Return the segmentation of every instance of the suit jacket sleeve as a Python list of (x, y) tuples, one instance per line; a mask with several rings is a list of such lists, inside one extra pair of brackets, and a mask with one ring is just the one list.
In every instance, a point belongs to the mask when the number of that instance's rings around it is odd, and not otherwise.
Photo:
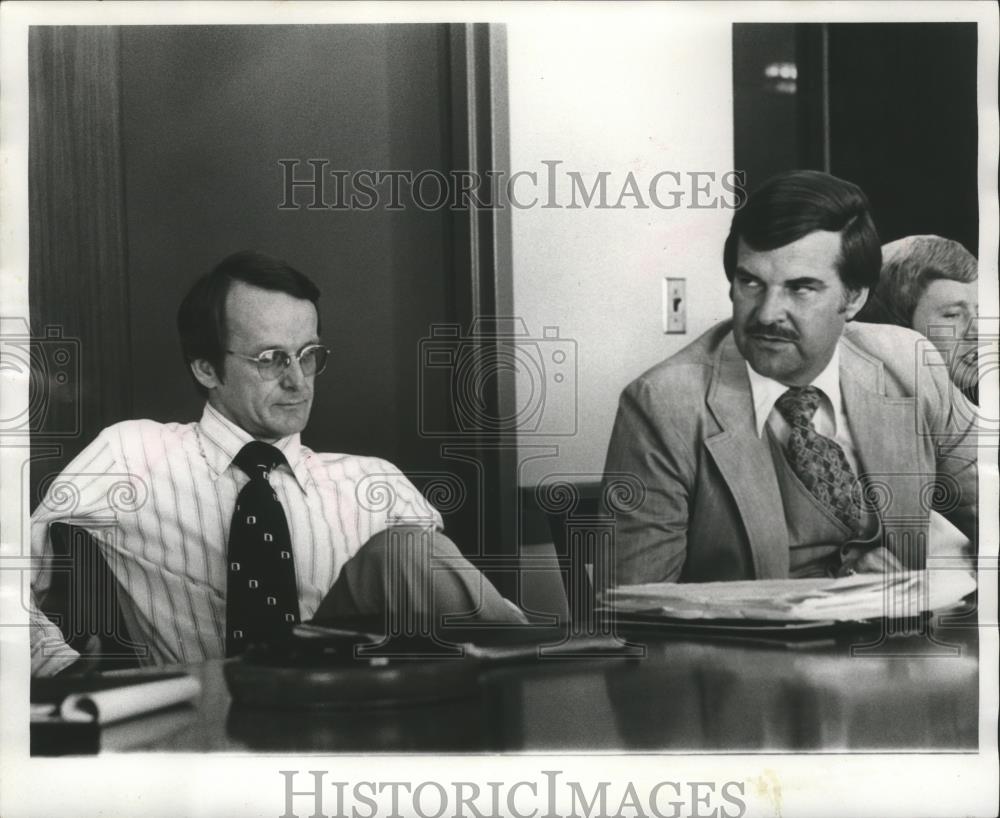
[[(604, 479), (604, 494), (615, 513), (615, 584), (678, 581), (686, 558), (689, 504), (695, 472), (695, 459), (672, 417), (670, 404), (652, 383), (640, 378), (622, 393), (607, 456)], [(639, 497), (625, 508), (615, 508), (613, 482), (618, 479), (635, 480), (639, 487)]]
[(933, 509), (939, 512), (966, 536), (978, 551), (978, 494), (977, 447), (979, 440), (978, 411), (952, 383), (943, 360), (939, 359), (935, 351), (930, 350), (918, 370), (920, 393), (927, 396), (927, 424), (935, 445), (937, 477), (936, 488), (930, 498)]

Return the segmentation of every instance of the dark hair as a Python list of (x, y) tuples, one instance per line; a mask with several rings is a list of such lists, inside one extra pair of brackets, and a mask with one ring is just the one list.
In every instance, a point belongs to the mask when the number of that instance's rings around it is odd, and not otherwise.
[(918, 303), (932, 280), (947, 279), (966, 283), (976, 280), (978, 276), (977, 258), (958, 242), (933, 235), (919, 235), (901, 238), (883, 246), (883, 264), (878, 285), (870, 295), (867, 303), (857, 316), (858, 320), (874, 323), (891, 324), (912, 328), (914, 314)]
[(841, 251), (836, 268), (842, 282), (848, 289), (874, 288), (878, 281), (881, 264), (881, 248), (866, 195), (856, 185), (828, 174), (809, 170), (797, 170), (779, 174), (767, 180), (759, 189), (750, 195), (744, 207), (735, 213), (724, 249), (724, 266), (728, 280), (733, 281), (737, 259), (738, 243), (740, 239), (756, 251), (768, 251), (790, 244), (815, 231), (841, 232)]
[[(209, 361), (220, 377), (224, 375), (225, 350), (227, 345), (226, 300), (232, 283), (238, 281), (267, 290), (282, 292), (297, 298), (308, 300), (316, 306), (321, 292), (309, 278), (283, 261), (255, 251), (241, 251), (226, 257), (210, 272), (201, 276), (193, 285), (182, 301), (178, 311), (177, 322), (183, 357), (187, 364), (200, 359)], [(204, 396), (208, 391), (195, 379), (196, 386)]]

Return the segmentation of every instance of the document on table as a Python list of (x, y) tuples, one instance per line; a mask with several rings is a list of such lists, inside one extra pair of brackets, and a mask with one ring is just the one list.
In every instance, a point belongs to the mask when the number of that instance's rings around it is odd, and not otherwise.
[(137, 676), (134, 683), (121, 684), (121, 680), (112, 678), (108, 680), (113, 686), (103, 689), (70, 692), (57, 703), (32, 703), (32, 719), (57, 718), (64, 722), (89, 722), (103, 725), (113, 723), (194, 700), (200, 695), (201, 687), (197, 678), (184, 674), (178, 674), (171, 677), (145, 681)]
[(652, 614), (674, 619), (747, 619), (778, 622), (851, 621), (884, 617), (895, 618), (910, 617), (925, 612), (953, 607), (977, 588), (975, 578), (966, 572), (955, 570), (924, 571), (862, 574), (839, 578), (761, 580), (701, 583), (653, 583), (621, 586), (604, 593), (601, 607), (614, 612)]

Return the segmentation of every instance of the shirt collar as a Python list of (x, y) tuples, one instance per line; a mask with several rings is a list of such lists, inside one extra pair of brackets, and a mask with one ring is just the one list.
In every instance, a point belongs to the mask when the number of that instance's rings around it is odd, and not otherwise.
[[(777, 400), (789, 387), (758, 373), (746, 361), (746, 368), (749, 377), (755, 416), (755, 426), (758, 436), (762, 436), (766, 422)], [(830, 413), (836, 433), (838, 410), (841, 404), (841, 394), (839, 370), (839, 342), (828, 364), (810, 384), (820, 390), (830, 403)]]
[[(213, 479), (217, 479), (233, 465), (232, 461), (244, 445), (254, 440), (252, 435), (225, 417), (210, 405), (206, 403), (198, 428), (203, 453), (213, 473)], [(305, 491), (308, 478), (306, 459), (307, 450), (301, 445), (299, 432), (280, 439), (272, 444), (283, 453), (290, 469), (301, 489)]]

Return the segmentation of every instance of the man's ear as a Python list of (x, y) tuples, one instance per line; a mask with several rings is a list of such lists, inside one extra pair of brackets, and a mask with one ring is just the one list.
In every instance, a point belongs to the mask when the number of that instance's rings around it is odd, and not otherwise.
[(846, 320), (852, 320), (865, 304), (869, 294), (869, 288), (864, 287), (856, 290), (846, 290), (845, 297), (844, 308), (842, 311), (846, 316)]
[(195, 359), (197, 360), (191, 361), (189, 365), (194, 376), (200, 384), (207, 389), (211, 389), (218, 386), (223, 382), (217, 374), (213, 365), (207, 359)]

